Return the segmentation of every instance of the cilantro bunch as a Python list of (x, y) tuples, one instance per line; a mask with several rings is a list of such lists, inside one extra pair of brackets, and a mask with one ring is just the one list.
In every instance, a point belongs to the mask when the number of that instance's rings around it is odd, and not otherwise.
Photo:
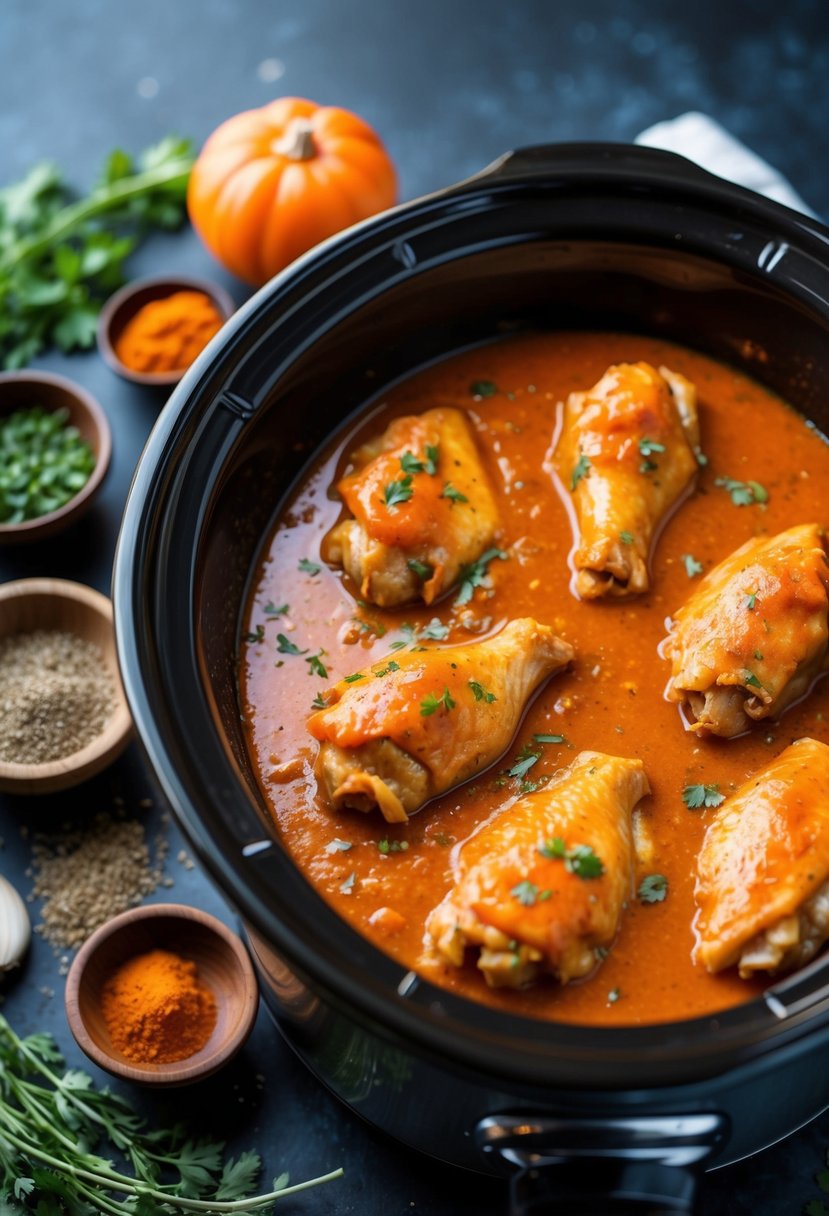
[(170, 136), (141, 154), (135, 163), (126, 152), (117, 149), (108, 156), (100, 179), (86, 198), (71, 202), (58, 170), (45, 162), (34, 167), (23, 180), (0, 190), (0, 366), (8, 370), (23, 367), (43, 349), (53, 344), (65, 351), (93, 345), (100, 305), (123, 280), (123, 264), (142, 236), (151, 228), (175, 228), (184, 220), (186, 189), (193, 158), (189, 141)]
[[(341, 1170), (289, 1187), (287, 1173), (274, 1180), (271, 1192), (250, 1196), (262, 1167), (258, 1154), (247, 1151), (234, 1160), (223, 1161), (223, 1143), (188, 1139), (181, 1126), (145, 1132), (143, 1121), (121, 1095), (94, 1089), (91, 1077), (77, 1069), (66, 1070), (53, 1040), (43, 1033), (20, 1038), (0, 1014), (0, 1210), (7, 1216), (35, 1211), (38, 1216), (93, 1216), (100, 1212), (113, 1216), (163, 1216), (174, 1212), (241, 1213), (269, 1211), (276, 1200), (341, 1176)], [(132, 1168), (132, 1174), (119, 1171), (110, 1159), (93, 1151), (100, 1140), (119, 1152)]]

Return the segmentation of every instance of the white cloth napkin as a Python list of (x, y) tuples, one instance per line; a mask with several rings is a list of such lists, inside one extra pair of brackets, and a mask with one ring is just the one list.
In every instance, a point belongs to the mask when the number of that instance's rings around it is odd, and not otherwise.
[(636, 143), (678, 153), (695, 162), (708, 171), (725, 179), (746, 187), (808, 215), (816, 215), (785, 179), (765, 161), (734, 137), (718, 123), (703, 113), (691, 111), (674, 119), (655, 124), (636, 136)]

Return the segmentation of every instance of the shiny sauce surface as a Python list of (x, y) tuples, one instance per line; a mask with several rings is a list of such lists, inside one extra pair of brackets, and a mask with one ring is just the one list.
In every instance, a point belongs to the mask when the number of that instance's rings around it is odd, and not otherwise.
[[(763, 721), (737, 740), (701, 740), (686, 731), (676, 708), (662, 697), (670, 667), (658, 654), (668, 621), (699, 582), (690, 558), (706, 572), (744, 541), (803, 522), (829, 522), (829, 447), (801, 416), (747, 376), (696, 352), (659, 340), (623, 334), (564, 333), (521, 336), (460, 353), (411, 376), (378, 398), (313, 464), (285, 506), (261, 555), (246, 610), (240, 672), (241, 702), (249, 749), (279, 835), (296, 864), (339, 915), (404, 966), (467, 998), (536, 1018), (587, 1024), (639, 1024), (697, 1016), (747, 1001), (764, 987), (760, 981), (741, 981), (734, 968), (713, 977), (692, 962), (695, 859), (712, 809), (688, 810), (681, 796), (686, 785), (716, 783), (726, 796), (795, 739), (806, 734), (829, 742), (829, 679), (776, 722)], [(489, 989), (470, 955), (462, 970), (434, 960), (423, 944), (424, 922), (452, 885), (452, 856), (475, 829), (521, 791), (521, 779), (508, 774), (535, 733), (565, 736), (563, 744), (545, 744), (526, 779), (549, 777), (586, 749), (642, 759), (653, 791), (640, 808), (655, 847), (653, 862), (637, 870), (636, 886), (650, 872), (666, 876), (669, 892), (662, 902), (643, 904), (632, 891), (614, 947), (589, 978), (562, 987), (550, 978), (520, 991)], [(573, 669), (548, 681), (530, 704), (508, 752), (484, 774), (425, 805), (406, 825), (390, 827), (378, 813), (333, 812), (318, 789), (313, 769), (318, 746), (305, 727), (315, 699), (336, 681), (430, 635), (455, 645), (475, 640), (524, 615), (550, 625), (577, 649)], [(321, 542), (343, 513), (335, 488), (358, 444), (382, 433), (391, 418), (441, 405), (466, 411), (498, 500), (502, 531), (498, 543), (510, 556), (490, 564), (487, 583), (459, 608), (456, 589), (434, 604), (385, 611), (361, 601), (354, 585), (320, 558)], [(682, 373), (698, 386), (703, 465), (693, 490), (668, 519), (651, 553), (651, 591), (638, 599), (577, 601), (570, 589), (573, 534), (567, 499), (556, 486), (548, 464), (561, 403), (570, 392), (591, 388), (610, 364), (639, 360)], [(758, 481), (768, 492), (768, 503), (737, 507), (715, 478)]]

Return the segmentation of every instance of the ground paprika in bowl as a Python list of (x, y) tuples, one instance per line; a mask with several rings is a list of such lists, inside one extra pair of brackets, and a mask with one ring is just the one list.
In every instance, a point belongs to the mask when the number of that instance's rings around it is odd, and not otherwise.
[(97, 337), (99, 351), (109, 366), (121, 376), (137, 383), (161, 386), (175, 385), (234, 310), (234, 301), (223, 288), (203, 279), (165, 277), (137, 281), (116, 292), (104, 305), (99, 318)]
[(258, 985), (248, 954), (240, 939), (219, 920), (196, 908), (175, 904), (152, 904), (128, 910), (102, 925), (81, 948), (67, 976), (66, 1008), (69, 1025), (79, 1045), (96, 1064), (118, 1077), (144, 1084), (169, 1087), (186, 1085), (213, 1074), (238, 1052), (252, 1029), (258, 1005)]

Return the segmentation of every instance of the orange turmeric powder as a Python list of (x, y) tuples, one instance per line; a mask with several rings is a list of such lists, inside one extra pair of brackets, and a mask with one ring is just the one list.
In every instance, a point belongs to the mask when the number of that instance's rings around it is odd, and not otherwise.
[(101, 1010), (113, 1044), (128, 1059), (142, 1063), (168, 1063), (188, 1058), (205, 1046), (216, 1024), (217, 1010), (214, 995), (198, 978), (196, 964), (170, 951), (156, 949), (124, 961), (106, 981), (102, 989)]
[(115, 352), (123, 364), (134, 372), (155, 373), (184, 370), (190, 365), (221, 326), (224, 319), (211, 299), (202, 291), (184, 290), (146, 303), (132, 316), (114, 342)]

